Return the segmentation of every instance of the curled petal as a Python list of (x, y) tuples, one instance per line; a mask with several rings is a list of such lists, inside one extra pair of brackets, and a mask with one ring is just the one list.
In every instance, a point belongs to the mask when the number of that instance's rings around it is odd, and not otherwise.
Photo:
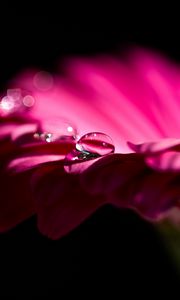
[(170, 151), (154, 156), (146, 158), (146, 162), (148, 166), (155, 170), (162, 171), (180, 171), (180, 152)]
[(177, 151), (180, 151), (180, 139), (170, 138), (166, 138), (158, 141), (154, 142), (145, 143), (136, 145), (130, 142), (128, 142), (129, 147), (134, 151), (138, 153), (142, 153), (146, 154), (159, 152), (163, 152), (169, 149), (177, 149)]

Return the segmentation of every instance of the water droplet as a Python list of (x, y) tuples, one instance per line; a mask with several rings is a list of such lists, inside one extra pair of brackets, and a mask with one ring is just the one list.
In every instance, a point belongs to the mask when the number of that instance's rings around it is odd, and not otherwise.
[(35, 101), (34, 97), (31, 95), (26, 91), (19, 88), (14, 88), (16, 89), (8, 89), (6, 95), (3, 95), (5, 96), (1, 98), (0, 103), (0, 115), (4, 116), (15, 113), (20, 113), (30, 108), (34, 105)]
[(77, 173), (81, 172), (94, 162), (91, 160), (93, 160), (105, 155), (107, 155), (114, 152), (115, 148), (110, 137), (103, 133), (97, 132), (92, 132), (94, 133), (89, 133), (81, 137), (76, 144), (76, 149), (75, 149), (66, 155), (64, 162), (64, 168), (67, 173)]
[(97, 132), (91, 132), (93, 133), (89, 133), (81, 137), (76, 144), (76, 148), (78, 151), (98, 154), (100, 156), (106, 155), (114, 152), (115, 148), (113, 144), (112, 139), (107, 135), (103, 133)]
[(66, 120), (65, 120), (61, 118), (54, 118), (52, 119), (43, 121), (41, 125), (39, 127), (38, 131), (34, 134), (34, 138), (38, 140), (48, 142), (48, 143), (63, 140), (76, 140), (77, 133), (77, 129)]

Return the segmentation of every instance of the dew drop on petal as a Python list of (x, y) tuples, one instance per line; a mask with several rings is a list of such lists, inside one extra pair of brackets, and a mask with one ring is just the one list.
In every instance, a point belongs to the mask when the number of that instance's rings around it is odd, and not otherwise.
[(83, 151), (85, 151), (91, 153), (95, 153), (101, 156), (109, 154), (114, 152), (115, 148), (113, 144), (112, 139), (107, 135), (103, 133), (97, 132), (94, 132), (86, 134), (80, 138), (76, 144), (76, 149), (82, 152)]
[(38, 140), (48, 142), (48, 143), (63, 140), (76, 140), (77, 132), (77, 130), (74, 125), (71, 124), (67, 121), (61, 118), (52, 118), (54, 119), (44, 120), (42, 123), (39, 127), (38, 131), (34, 134), (34, 138)]
[(94, 162), (92, 161), (99, 158), (102, 156), (107, 155), (114, 152), (115, 148), (110, 137), (103, 133), (97, 132), (92, 132), (94, 133), (89, 133), (83, 136), (77, 141), (76, 145), (76, 149), (75, 149), (66, 155), (64, 162), (64, 168), (67, 173), (80, 173), (90, 165)]

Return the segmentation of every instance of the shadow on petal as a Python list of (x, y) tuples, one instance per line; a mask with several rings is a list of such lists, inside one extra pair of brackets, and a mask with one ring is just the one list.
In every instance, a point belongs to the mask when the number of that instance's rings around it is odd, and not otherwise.
[(65, 173), (64, 169), (56, 166), (45, 166), (37, 170), (33, 177), (32, 182), (33, 189), (36, 201), (36, 206), (38, 222), (38, 227), (41, 232), (52, 239), (57, 239), (65, 235), (69, 232), (74, 229), (102, 205), (105, 203), (104, 197), (100, 196), (96, 197), (92, 197), (81, 187), (78, 175), (69, 174)]
[(29, 183), (30, 178), (31, 174), (30, 172), (22, 173), (14, 175), (9, 175), (1, 171), (0, 176), (0, 187), (1, 185), (0, 194), (0, 233), (10, 229), (22, 221), (34, 214), (34, 204)]

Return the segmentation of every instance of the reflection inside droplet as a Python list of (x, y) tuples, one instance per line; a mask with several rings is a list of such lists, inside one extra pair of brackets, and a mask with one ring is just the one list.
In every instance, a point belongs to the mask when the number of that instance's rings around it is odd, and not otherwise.
[(97, 132), (91, 132), (93, 133), (89, 133), (80, 138), (76, 145), (76, 149), (80, 151), (85, 151), (91, 153), (95, 153), (101, 156), (109, 154), (114, 152), (115, 148), (113, 144), (112, 139), (107, 135), (103, 133)]
[(34, 135), (34, 138), (39, 140), (42, 141), (49, 142), (47, 143), (63, 140), (67, 140), (71, 139), (72, 140), (76, 140), (77, 134), (77, 129), (66, 120), (65, 120), (61, 118), (55, 118), (48, 120), (44, 120), (40, 126), (38, 130)]

